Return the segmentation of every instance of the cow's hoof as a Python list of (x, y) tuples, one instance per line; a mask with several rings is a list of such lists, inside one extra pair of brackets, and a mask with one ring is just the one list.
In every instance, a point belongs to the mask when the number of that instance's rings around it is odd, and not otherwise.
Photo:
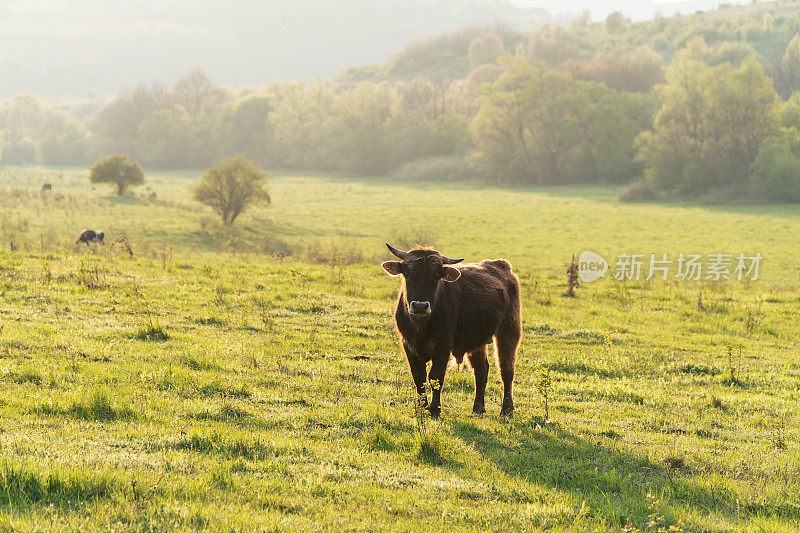
[(441, 412), (441, 408), (439, 407), (430, 406), (428, 409), (429, 413), (432, 418), (437, 419), (440, 417)]
[(485, 414), (485, 407), (483, 403), (475, 403), (472, 410), (473, 414), (477, 415), (481, 415)]
[(504, 402), (501, 411), (501, 416), (508, 417), (506, 418), (510, 418), (513, 416), (514, 410), (514, 406), (512, 401), (508, 401), (510, 402)]

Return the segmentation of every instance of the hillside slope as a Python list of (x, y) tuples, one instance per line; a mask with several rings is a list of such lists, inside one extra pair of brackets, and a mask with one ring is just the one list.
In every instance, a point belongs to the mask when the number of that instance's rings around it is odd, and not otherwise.
[[(665, 7), (660, 16), (638, 22), (635, 16), (614, 20), (611, 28), (608, 21), (596, 22), (577, 18), (569, 27), (547, 24), (528, 31), (502, 26), (492, 29), (486, 26), (467, 28), (426, 39), (416, 40), (399, 50), (388, 62), (350, 67), (340, 74), (341, 79), (355, 81), (398, 81), (424, 77), (437, 81), (465, 78), (470, 74), (469, 47), (474, 38), (486, 32), (494, 32), (502, 41), (506, 52), (513, 53), (522, 45), (522, 52), (531, 59), (556, 67), (573, 60), (582, 61), (604, 56), (618, 56), (633, 52), (639, 47), (646, 46), (658, 52), (667, 64), (674, 58), (674, 53), (693, 38), (702, 37), (713, 53), (720, 52), (716, 62), (725, 60), (738, 61), (752, 51), (766, 65), (779, 64), (788, 43), (800, 30), (800, 2), (796, 0), (783, 0), (742, 5), (727, 3), (706, 9), (689, 10), (709, 6), (708, 2), (655, 3), (642, 1), (640, 8)], [(624, 13), (645, 13), (636, 10), (632, 2), (621, 1), (613, 3)], [(568, 0), (558, 9), (565, 11), (584, 5), (583, 0)], [(683, 14), (665, 15), (675, 12), (679, 6)]]

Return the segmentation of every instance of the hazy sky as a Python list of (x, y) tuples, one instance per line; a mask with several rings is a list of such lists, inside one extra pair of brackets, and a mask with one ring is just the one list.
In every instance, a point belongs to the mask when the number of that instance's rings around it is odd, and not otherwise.
[(601, 19), (613, 12), (618, 11), (635, 20), (644, 20), (651, 19), (658, 12), (665, 16), (670, 16), (676, 13), (690, 14), (700, 10), (706, 11), (715, 9), (720, 3), (735, 4), (741, 4), (750, 3), (750, 0), (614, 0), (560, 0), (556, 2), (545, 0), (508, 0), (519, 7), (542, 7), (559, 14), (572, 12), (576, 14), (588, 9), (594, 19)]
[(415, 36), (425, 37), (465, 26), (502, 22), (524, 29), (534, 29), (544, 18), (531, 11), (528, 15), (511, 4), (496, 0), (141, 0), (103, 2), (95, 0), (0, 0), (0, 98), (22, 91), (44, 94), (81, 96), (93, 88), (106, 95), (140, 83), (157, 81), (170, 84), (194, 67), (203, 69), (220, 84), (261, 85), (276, 79), (301, 79), (336, 76), (338, 69), (354, 65), (386, 61)]

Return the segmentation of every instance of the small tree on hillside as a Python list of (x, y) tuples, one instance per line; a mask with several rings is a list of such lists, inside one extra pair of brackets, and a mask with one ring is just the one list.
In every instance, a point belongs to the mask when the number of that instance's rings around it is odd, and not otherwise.
[(144, 174), (140, 165), (136, 162), (130, 162), (127, 155), (113, 155), (102, 159), (95, 163), (90, 169), (90, 183), (111, 183), (117, 187), (117, 194), (121, 196), (130, 187), (144, 184)]
[(231, 225), (240, 214), (249, 206), (259, 202), (270, 203), (270, 198), (265, 186), (266, 173), (243, 155), (238, 155), (234, 157), (224, 159), (216, 166), (206, 170), (199, 185), (193, 191), (195, 200), (211, 207), (220, 217), (225, 225)]
[(468, 49), (468, 56), (471, 70), (481, 65), (489, 63), (494, 63), (501, 54), (505, 51), (503, 42), (496, 34), (490, 33), (485, 33), (472, 40)]

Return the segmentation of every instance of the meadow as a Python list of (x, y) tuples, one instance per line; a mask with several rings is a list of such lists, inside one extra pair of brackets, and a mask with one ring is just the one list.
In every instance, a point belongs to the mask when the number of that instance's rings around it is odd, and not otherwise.
[[(89, 185), (85, 169), (0, 169), (0, 528), (24, 530), (380, 530), (797, 531), (800, 527), (800, 247), (800, 210), (795, 206), (719, 206), (618, 203), (618, 187), (496, 188), (475, 184), (416, 184), (333, 175), (271, 173), (272, 205), (252, 209), (229, 230), (190, 198), (197, 172), (152, 173), (145, 188), (121, 198)], [(500, 418), (501, 380), (491, 372), (485, 416), (472, 416), (473, 379), (469, 367), (451, 367), (444, 384), (442, 418), (435, 421), (415, 413), (411, 377), (390, 320), (399, 282), (382, 272), (386, 240), (402, 248), (421, 242), (468, 261), (502, 257), (511, 261), (521, 280), (524, 334), (517, 361), (514, 418)], [(562, 297), (570, 257), (589, 249), (611, 260), (618, 254), (761, 253), (764, 257), (757, 281), (603, 280), (579, 286), (576, 299)], [(83, 227), (106, 231), (107, 246), (75, 246), (74, 242)], [(52, 182), (53, 194), (41, 199), (38, 188)]]

